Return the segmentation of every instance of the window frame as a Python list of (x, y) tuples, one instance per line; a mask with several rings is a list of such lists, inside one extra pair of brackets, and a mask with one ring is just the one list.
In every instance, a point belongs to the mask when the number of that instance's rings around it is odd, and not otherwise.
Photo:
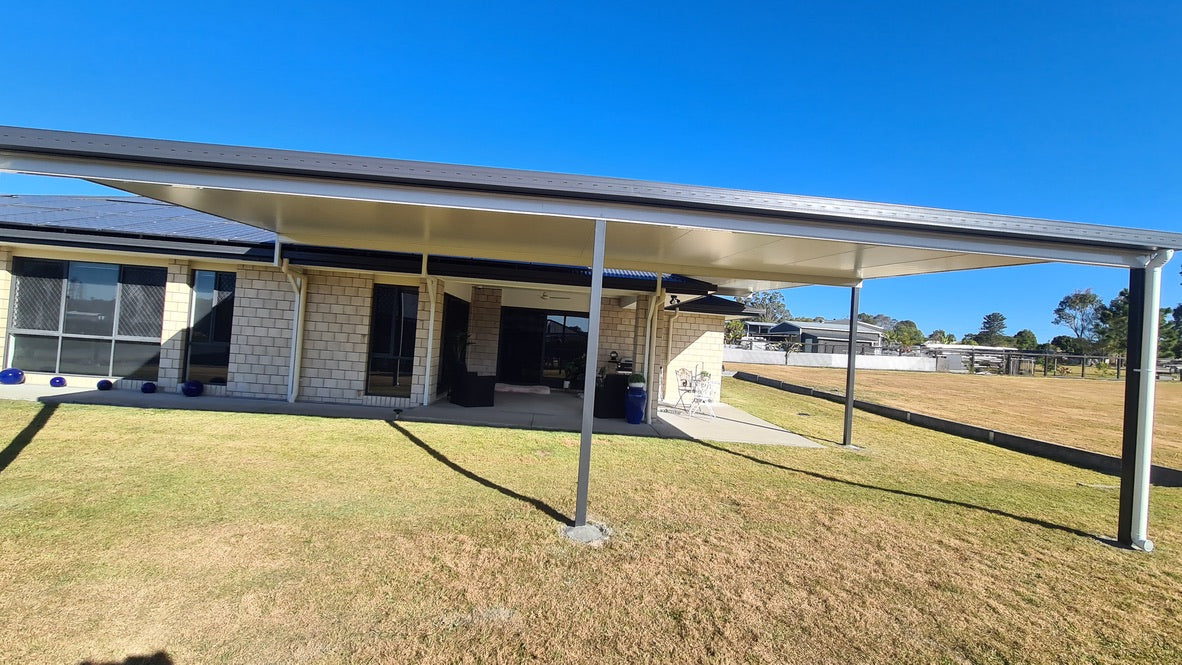
[[(106, 361), (106, 374), (96, 374), (85, 372), (64, 372), (73, 375), (114, 377), (116, 347), (118, 342), (145, 344), (154, 343), (157, 347), (155, 376), (148, 378), (128, 376), (137, 380), (159, 380), (159, 358), (162, 341), (161, 334), (153, 337), (119, 334), (123, 297), (124, 271), (125, 267), (156, 269), (164, 272), (165, 279), (161, 289), (167, 289), (167, 278), (166, 269), (162, 267), (92, 261), (13, 256), (8, 318), (10, 324), (7, 331), (8, 344), (6, 365), (12, 365), (16, 352), (16, 336), (56, 339), (54, 368), (51, 373), (62, 373), (62, 349), (64, 340), (93, 340), (110, 342)], [(117, 270), (111, 328), (111, 335), (102, 335), (65, 332), (67, 302), (69, 298), (71, 269), (74, 264), (83, 265), (114, 266)], [(37, 262), (58, 264), (64, 267), (59, 296), (56, 330), (21, 328), (15, 326), (18, 301), (17, 294), (18, 282), (21, 278), (18, 265), (25, 262)], [(163, 329), (164, 298), (161, 302), (161, 329)]]

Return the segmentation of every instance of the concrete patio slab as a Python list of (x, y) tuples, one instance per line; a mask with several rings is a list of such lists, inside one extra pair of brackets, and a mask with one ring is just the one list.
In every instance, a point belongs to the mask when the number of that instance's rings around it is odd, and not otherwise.
[[(443, 401), (424, 407), (408, 407), (396, 414), (393, 408), (304, 402), (292, 402), (207, 395), (192, 398), (176, 393), (159, 392), (148, 394), (128, 389), (101, 391), (88, 387), (53, 388), (38, 382), (12, 386), (0, 386), (0, 398), (48, 403), (71, 403), (143, 408), (156, 408), (384, 420), (398, 419), (404, 421), (579, 432), (581, 424), (582, 397), (575, 392), (557, 392), (550, 395), (537, 395), (497, 392), (494, 407), (463, 407)], [(813, 442), (723, 403), (714, 406), (716, 417), (700, 414), (690, 415), (670, 405), (661, 405), (651, 424), (630, 424), (622, 419), (594, 419), (593, 432), (606, 434), (806, 447), (821, 447)]]

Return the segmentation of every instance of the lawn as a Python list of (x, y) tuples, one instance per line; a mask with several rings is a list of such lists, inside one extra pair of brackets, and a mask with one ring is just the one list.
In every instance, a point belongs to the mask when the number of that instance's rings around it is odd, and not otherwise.
[[(1016, 434), (1119, 456), (1121, 447), (1124, 389), (1124, 381), (1095, 381), (1076, 378), (994, 376), (940, 373), (859, 370), (856, 374), (856, 398)], [(1159, 381), (1156, 385), (1156, 402), (1153, 459), (1154, 463), (1182, 469), (1182, 381)], [(745, 371), (788, 382), (844, 394), (845, 369), (838, 369), (726, 363), (727, 370)]]
[[(1159, 550), (1148, 555), (1112, 547), (1118, 499), (1112, 478), (859, 413), (855, 424), (863, 450), (805, 449), (608, 436), (597, 437), (592, 466), (591, 517), (608, 523), (616, 535), (601, 549), (573, 545), (558, 534), (573, 505), (577, 434), (409, 423), (0, 402), (0, 448), (0, 662), (114, 661), (164, 650), (175, 663), (502, 662), (1182, 662), (1182, 489), (1154, 489), (1150, 528)], [(839, 426), (840, 406), (727, 379), (726, 400), (825, 442)]]

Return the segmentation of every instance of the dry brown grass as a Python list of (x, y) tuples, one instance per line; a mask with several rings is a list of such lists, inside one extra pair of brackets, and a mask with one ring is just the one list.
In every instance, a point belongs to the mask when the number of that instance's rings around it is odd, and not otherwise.
[[(1124, 389), (1124, 382), (1083, 380), (1076, 378), (1021, 377), (861, 370), (856, 373), (856, 396), (861, 399), (1012, 433), (1119, 456), (1121, 447)], [(1158, 381), (1157, 388), (1153, 458), (1155, 463), (1182, 469), (1182, 382)], [(845, 370), (837, 369), (727, 363), (727, 370), (745, 371), (793, 383), (844, 394)]]
[[(561, 539), (553, 512), (570, 512), (577, 457), (576, 435), (409, 423), (400, 431), (382, 422), (63, 406), (46, 416), (34, 436), (16, 434), (18, 453), (0, 474), (0, 662), (79, 662), (166, 651), (178, 663), (337, 662), (1176, 662), (1182, 659), (1182, 490), (1154, 490), (1151, 529), (1160, 547), (1152, 556), (1120, 550), (1097, 539), (1114, 532), (1117, 499), (1110, 478), (861, 414), (855, 423), (864, 452), (711, 444), (614, 436), (597, 438), (592, 468), (592, 517), (609, 522), (617, 536), (602, 549), (580, 548)], [(727, 380), (726, 398), (774, 421), (792, 420), (804, 434), (823, 439), (840, 419), (840, 406)], [(38, 417), (40, 405), (0, 401), (0, 431), (18, 433)]]

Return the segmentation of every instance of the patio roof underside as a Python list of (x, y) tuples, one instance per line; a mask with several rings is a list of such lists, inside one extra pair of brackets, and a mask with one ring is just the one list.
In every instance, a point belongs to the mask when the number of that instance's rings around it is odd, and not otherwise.
[(1056, 261), (1136, 268), (1155, 250), (1182, 246), (1182, 235), (1100, 226), (902, 206), (530, 172), (0, 127), (0, 171), (79, 178), (274, 231), (287, 241), (302, 244), (584, 266), (592, 264), (594, 221), (607, 220), (605, 263), (608, 267), (682, 274), (718, 284), (722, 295), (812, 284), (851, 286), (867, 279)]

